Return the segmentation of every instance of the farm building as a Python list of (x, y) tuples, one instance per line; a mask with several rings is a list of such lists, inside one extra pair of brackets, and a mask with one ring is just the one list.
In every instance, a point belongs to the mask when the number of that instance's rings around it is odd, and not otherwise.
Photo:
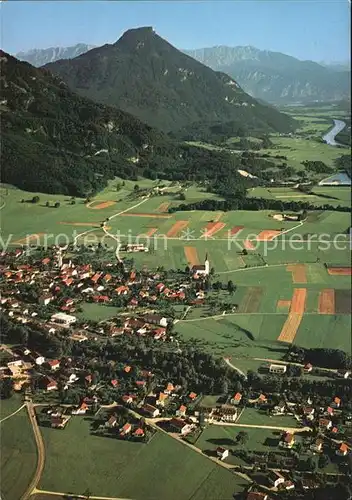
[(282, 364), (270, 364), (269, 371), (270, 373), (274, 373), (281, 374), (286, 373), (287, 369), (287, 366)]

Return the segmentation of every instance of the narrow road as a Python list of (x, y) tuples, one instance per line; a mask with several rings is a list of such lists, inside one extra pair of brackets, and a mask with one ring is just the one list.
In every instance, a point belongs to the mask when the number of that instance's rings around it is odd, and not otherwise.
[(26, 500), (30, 497), (37, 486), (41, 477), (44, 468), (45, 458), (45, 449), (44, 444), (40, 430), (36, 419), (34, 407), (31, 401), (27, 401), (26, 405), (29, 417), (33, 430), (37, 447), (37, 462), (35, 474), (32, 480), (24, 494), (22, 495), (21, 500)]
[(240, 369), (234, 365), (229, 361), (229, 358), (225, 357), (223, 358), (226, 364), (236, 371), (242, 376), (245, 378), (243, 379), (247, 379), (247, 375)]
[(23, 409), (26, 405), (24, 404), (21, 406), (15, 411), (9, 415), (5, 417), (1, 420), (0, 419), (0, 424), (10, 418), (15, 415)]
[[(44, 490), (36, 489), (36, 487), (33, 491), (33, 494), (41, 494), (46, 495), (61, 496), (65, 498), (71, 497), (72, 496), (72, 498), (77, 498), (85, 500), (88, 498), (87, 496), (78, 494), (69, 494), (64, 492), (60, 492)], [(112, 497), (98, 496), (90, 495), (89, 498), (91, 500), (132, 500), (127, 498)]]
[[(107, 221), (104, 221), (103, 224), (102, 228), (105, 234), (109, 236), (116, 241), (117, 244), (115, 254), (116, 258), (120, 263), (121, 261), (119, 254), (120, 244), (120, 239), (116, 236), (111, 233), (107, 230), (105, 225)], [(143, 200), (135, 205), (128, 208), (113, 215), (108, 218), (109, 221), (120, 215), (121, 215), (135, 208), (136, 208), (144, 203), (149, 199), (149, 195), (147, 195)]]

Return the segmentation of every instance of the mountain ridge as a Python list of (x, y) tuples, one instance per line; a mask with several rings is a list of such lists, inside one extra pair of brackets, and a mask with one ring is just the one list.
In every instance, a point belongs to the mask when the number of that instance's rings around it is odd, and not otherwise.
[(62, 59), (70, 59), (78, 56), (96, 47), (93, 45), (81, 43), (75, 44), (77, 45), (66, 47), (49, 47), (45, 49), (33, 49), (26, 51), (22, 51), (15, 54), (15, 57), (21, 61), (27, 62), (36, 67), (40, 67), (50, 62)]
[(126, 31), (115, 43), (95, 48), (71, 60), (61, 60), (45, 65), (46, 69), (61, 77), (71, 89), (81, 95), (105, 104), (115, 106), (136, 116), (143, 121), (164, 131), (174, 131), (199, 123), (221, 123), (233, 121), (236, 127), (245, 125), (262, 132), (279, 131), (287, 132), (294, 127), (294, 121), (287, 116), (270, 107), (266, 107), (246, 94), (234, 79), (220, 72), (216, 72), (180, 51), (154, 32), (153, 27), (143, 27)]
[[(153, 129), (129, 114), (115, 108), (110, 108), (81, 97), (73, 93), (62, 80), (43, 68), (36, 68), (28, 63), (20, 61), (0, 50), (1, 72), (1, 99), (0, 106), (2, 118), (2, 145), (1, 149), (2, 181), (30, 191), (68, 194), (78, 196), (86, 196), (104, 187), (107, 181), (117, 175), (121, 177), (137, 177), (152, 156), (154, 161), (169, 156), (176, 156), (177, 145), (161, 132)], [(141, 159), (140, 163), (136, 162), (136, 157)]]
[(252, 46), (240, 46), (236, 47), (220, 46), (211, 47), (193, 50), (185, 50), (184, 52), (217, 71), (222, 71), (236, 79), (239, 83), (249, 94), (272, 103), (279, 104), (317, 100), (326, 101), (336, 101), (350, 97), (350, 72), (344, 70), (340, 67), (324, 66), (316, 62), (307, 60), (303, 61), (291, 56), (278, 52), (258, 49)]

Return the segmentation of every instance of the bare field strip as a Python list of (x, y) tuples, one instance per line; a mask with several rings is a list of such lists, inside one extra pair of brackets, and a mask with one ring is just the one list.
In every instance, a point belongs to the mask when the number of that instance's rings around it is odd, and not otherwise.
[(208, 223), (204, 231), (203, 236), (204, 237), (211, 237), (216, 233), (224, 228), (226, 224), (225, 223), (217, 222), (210, 222), (212, 223)]
[(294, 284), (299, 283), (307, 283), (307, 281), (306, 268), (304, 264), (291, 264), (293, 265), (288, 265), (286, 268), (287, 271), (292, 273), (292, 281)]
[(101, 227), (101, 225), (100, 223), (88, 222), (68, 222), (60, 221), (59, 224), (64, 225), (76, 226), (89, 227), (97, 227), (95, 228)]
[(116, 204), (116, 202), (114, 201), (104, 201), (94, 200), (86, 205), (86, 207), (95, 210), (99, 210), (107, 208)]
[(34, 234), (28, 235), (24, 238), (18, 240), (13, 243), (18, 244), (26, 244), (31, 242), (34, 240), (40, 240), (40, 237), (44, 235), (46, 233), (36, 233)]
[(245, 249), (248, 250), (254, 250), (254, 246), (250, 240), (245, 240), (243, 243)]
[(172, 237), (176, 237), (180, 235), (180, 232), (186, 228), (189, 222), (190, 221), (177, 221), (166, 234), (166, 237), (170, 238)]
[(188, 263), (191, 267), (199, 264), (199, 260), (197, 252), (197, 249), (194, 247), (189, 247), (185, 246), (184, 249), (185, 256)]
[(294, 290), (293, 296), (291, 302), (290, 312), (278, 338), (278, 341), (287, 342), (292, 343), (297, 333), (299, 327), (302, 320), (305, 307), (305, 303), (307, 294), (307, 290), (304, 288), (298, 288)]
[(243, 229), (244, 229), (244, 226), (236, 226), (232, 228), (229, 232), (231, 236), (234, 236), (235, 235)]
[(278, 230), (263, 230), (257, 235), (256, 239), (259, 241), (271, 241), (272, 239), (282, 233)]
[(153, 236), (158, 229), (159, 228), (151, 228), (145, 233), (143, 233), (139, 235), (139, 237), (144, 236), (149, 237)]
[(351, 267), (337, 267), (335, 268), (328, 268), (327, 270), (329, 275), (344, 276), (351, 276), (352, 272), (352, 271)]
[(319, 298), (319, 303), (318, 310), (320, 314), (335, 314), (335, 290), (333, 289), (324, 289), (320, 291)]
[(165, 203), (160, 204), (158, 208), (157, 209), (158, 212), (167, 212), (168, 209), (170, 205), (171, 204), (167, 202), (163, 202)]
[(286, 309), (288, 311), (291, 305), (291, 301), (289, 300), (278, 300), (277, 303), (277, 309), (280, 311), (282, 311), (282, 309)]
[(335, 291), (335, 310), (336, 314), (351, 314), (352, 312), (352, 297), (351, 290), (343, 290), (338, 289), (336, 290)]
[(295, 288), (294, 291), (293, 296), (291, 301), (291, 305), (290, 312), (296, 313), (303, 314), (305, 309), (305, 305), (307, 293), (307, 289), (305, 288)]
[(303, 317), (303, 314), (294, 313), (290, 313), (286, 321), (278, 338), (278, 341), (292, 343), (295, 337)]
[(124, 212), (126, 213), (121, 213), (120, 216), (127, 217), (138, 217), (153, 218), (168, 219), (172, 217), (173, 216), (168, 214), (148, 213), (140, 213)]
[(253, 313), (258, 311), (263, 293), (263, 289), (260, 287), (249, 287), (246, 291), (246, 293), (238, 309), (238, 313)]

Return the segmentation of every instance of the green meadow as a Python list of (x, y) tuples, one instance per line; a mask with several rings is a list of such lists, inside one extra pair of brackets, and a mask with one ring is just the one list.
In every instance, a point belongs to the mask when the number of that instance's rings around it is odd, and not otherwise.
[(81, 494), (88, 489), (95, 495), (128, 498), (139, 500), (211, 498), (215, 500), (232, 499), (234, 493), (238, 493), (244, 489), (246, 483), (241, 479), (165, 434), (157, 432), (147, 444), (100, 437), (91, 435), (89, 418), (73, 417), (63, 432), (47, 428), (42, 428), (47, 457), (43, 475), (40, 482), (40, 488), (46, 490), (63, 491)]

